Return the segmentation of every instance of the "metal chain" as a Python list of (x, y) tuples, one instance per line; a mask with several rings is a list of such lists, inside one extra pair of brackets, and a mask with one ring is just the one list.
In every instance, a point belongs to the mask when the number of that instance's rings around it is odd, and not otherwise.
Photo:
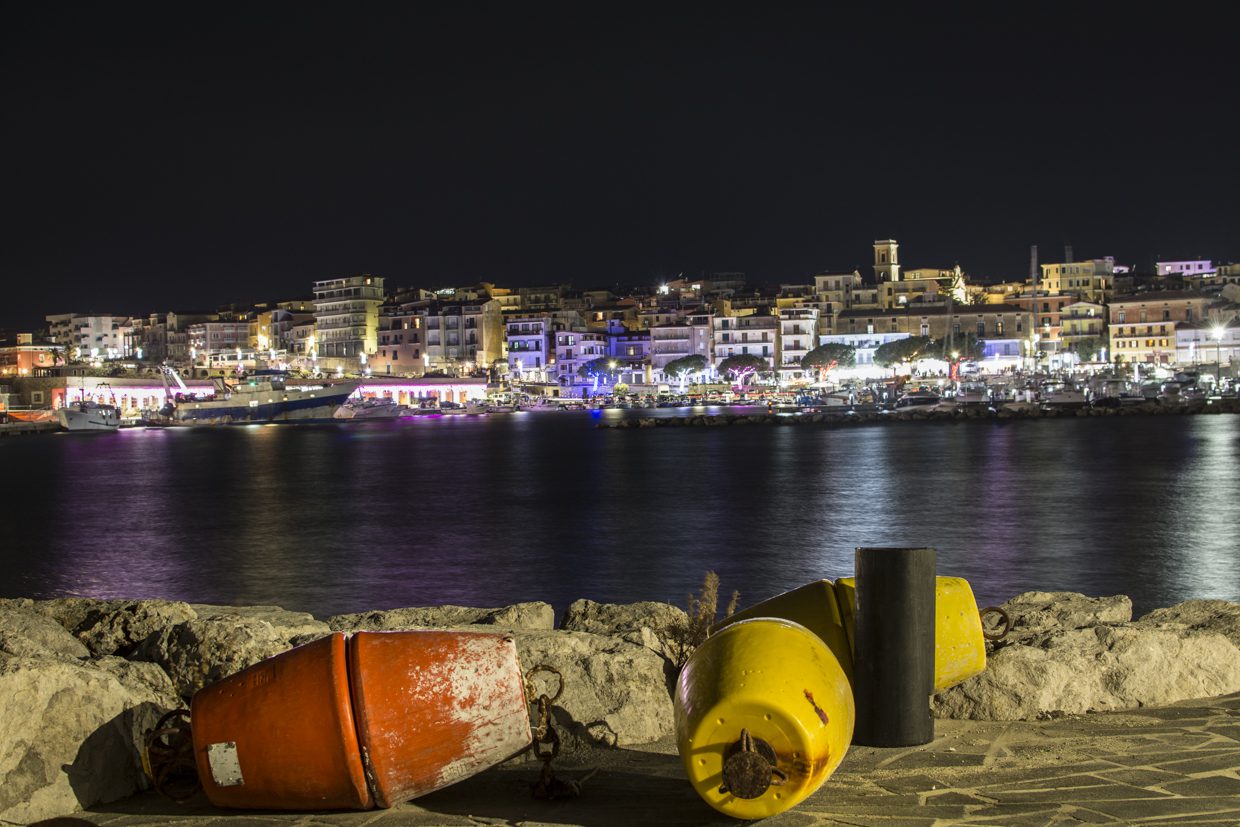
[(160, 718), (153, 729), (146, 732), (141, 758), (144, 771), (157, 792), (179, 803), (186, 801), (194, 796), (201, 788), (194, 755), (189, 710), (179, 709), (168, 712)]
[(558, 680), (558, 687), (553, 695), (538, 694), (532, 704), (536, 706), (537, 723), (533, 730), (533, 741), (530, 748), (534, 755), (542, 764), (538, 779), (530, 787), (534, 798), (541, 800), (559, 800), (573, 798), (580, 794), (582, 786), (592, 773), (579, 780), (566, 780), (557, 778), (552, 767), (552, 761), (558, 756), (561, 746), (560, 736), (554, 725), (550, 710), (551, 704), (561, 696), (564, 688), (564, 680), (562, 674), (554, 668), (541, 664), (531, 669), (525, 676), (527, 697), (535, 697), (532, 679), (537, 673), (544, 672), (555, 676)]

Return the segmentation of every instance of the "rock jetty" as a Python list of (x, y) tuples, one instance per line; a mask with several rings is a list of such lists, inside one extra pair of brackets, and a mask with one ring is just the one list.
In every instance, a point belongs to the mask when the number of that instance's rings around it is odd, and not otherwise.
[[(183, 706), (199, 688), (286, 649), (336, 631), (485, 626), (514, 636), (525, 668), (544, 663), (563, 673), (565, 689), (552, 711), (568, 750), (626, 747), (668, 738), (672, 732), (671, 690), (676, 674), (677, 633), (688, 623), (684, 611), (664, 603), (601, 604), (579, 599), (558, 621), (550, 604), (533, 602), (492, 609), (450, 606), (396, 609), (319, 618), (273, 606), (227, 607), (154, 600), (101, 600), (72, 598), (51, 600), (0, 599), (0, 805), (0, 821), (25, 823), (124, 798), (145, 788), (138, 750), (143, 734), (166, 711)], [(1012, 634), (993, 648), (986, 672), (932, 699), (939, 717), (1010, 720), (1139, 707), (1240, 691), (1240, 604), (1217, 601), (1189, 601), (1133, 620), (1129, 598), (1032, 592), (1003, 604), (1012, 619)]]
[(1124, 407), (1085, 407), (1077, 409), (1056, 409), (1044, 410), (1032, 404), (1011, 404), (996, 408), (974, 407), (941, 408), (937, 407), (917, 407), (888, 411), (853, 411), (841, 409), (786, 414), (764, 413), (731, 413), (657, 417), (636, 417), (601, 420), (595, 427), (606, 429), (620, 429), (666, 427), (707, 427), (761, 425), (799, 425), (812, 424), (843, 427), (905, 422), (1011, 421), (1068, 418), (1240, 414), (1240, 399), (1225, 398), (1171, 405), (1152, 401)]

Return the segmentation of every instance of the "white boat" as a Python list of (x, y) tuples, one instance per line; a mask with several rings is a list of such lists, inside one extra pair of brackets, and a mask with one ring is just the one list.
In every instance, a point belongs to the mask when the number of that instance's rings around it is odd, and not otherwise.
[(56, 410), (56, 417), (62, 427), (71, 432), (90, 431), (116, 431), (120, 424), (120, 416), (117, 408), (109, 404), (101, 404), (91, 401), (86, 401), (65, 406)]
[(518, 410), (533, 412), (544, 412), (574, 410), (584, 410), (584, 404), (579, 400), (557, 397), (539, 397), (531, 401), (523, 401), (518, 405)]
[(173, 406), (170, 419), (178, 424), (209, 425), (246, 423), (330, 421), (339, 407), (355, 392), (362, 382), (355, 380), (326, 385), (312, 385), (289, 388), (282, 379), (263, 377), (234, 386), (221, 383), (213, 400), (178, 399)]
[(384, 420), (395, 419), (410, 413), (407, 406), (399, 404), (389, 398), (367, 398), (359, 400), (350, 400), (341, 405), (332, 416), (337, 419), (358, 421), (369, 420)]
[(939, 394), (926, 390), (915, 390), (904, 394), (898, 399), (895, 405), (895, 409), (905, 409), (913, 407), (929, 407), (939, 405), (942, 400)]
[(985, 407), (992, 404), (992, 399), (989, 387), (985, 382), (976, 381), (972, 382), (966, 382), (962, 384), (959, 391), (955, 397), (955, 402), (962, 407)]
[(1064, 382), (1043, 382), (1040, 391), (1040, 404), (1043, 409), (1078, 409), (1084, 407), (1088, 400), (1082, 391)]

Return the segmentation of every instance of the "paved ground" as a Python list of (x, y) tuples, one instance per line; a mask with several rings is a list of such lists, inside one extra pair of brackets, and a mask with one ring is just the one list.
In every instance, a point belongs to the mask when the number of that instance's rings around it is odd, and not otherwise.
[[(921, 827), (952, 824), (1001, 825), (1139, 824), (1144, 825), (1240, 825), (1240, 695), (1155, 709), (1019, 723), (938, 721), (936, 741), (924, 747), (894, 750), (853, 748), (836, 774), (816, 794), (795, 809), (763, 822), (774, 827), (807, 827), (811, 825), (869, 825)], [(202, 804), (182, 806), (147, 795), (82, 814), (90, 823), (119, 827), (171, 824), (183, 827), (270, 827), (394, 827), (398, 825), (588, 825), (702, 825), (739, 823), (715, 814), (690, 789), (671, 743), (640, 750), (622, 750), (563, 761), (562, 777), (578, 777), (598, 765), (599, 770), (576, 800), (548, 803), (531, 800), (527, 786), (536, 776), (536, 764), (513, 762), (426, 798), (388, 811), (299, 815), (226, 813)]]

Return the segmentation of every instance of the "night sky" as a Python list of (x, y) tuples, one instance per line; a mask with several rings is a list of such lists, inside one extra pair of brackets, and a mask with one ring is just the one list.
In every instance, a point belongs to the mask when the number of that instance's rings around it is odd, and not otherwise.
[(358, 272), (380, 273), (393, 285), (572, 283), (580, 287), (653, 284), (682, 272), (744, 271), (756, 282), (805, 282), (814, 272), (868, 267), (874, 238), (899, 238), (905, 266), (959, 264), (981, 281), (1025, 276), (1030, 243), (1039, 243), (1044, 261), (1060, 259), (1067, 240), (1079, 258), (1107, 255), (1147, 268), (1156, 256), (1240, 260), (1240, 54), (1230, 28), (1209, 12), (1174, 3), (1139, 12), (1135, 5), (997, 3), (945, 11), (940, 3), (842, 10), (839, 4), (470, 3), (382, 6), (338, 3), (329, 12), (291, 4), (8, 4), (0, 18), (3, 174), (0, 326), (31, 329), (48, 313), (195, 310), (232, 302), (308, 296), (311, 281)]

